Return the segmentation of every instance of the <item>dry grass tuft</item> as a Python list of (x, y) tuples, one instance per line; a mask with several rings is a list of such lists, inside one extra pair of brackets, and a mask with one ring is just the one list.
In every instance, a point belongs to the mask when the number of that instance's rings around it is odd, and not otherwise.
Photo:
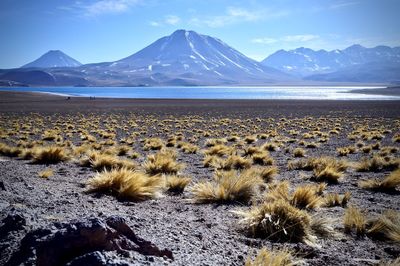
[(356, 148), (353, 146), (349, 146), (345, 147), (337, 148), (338, 155), (341, 156), (347, 156), (349, 154), (354, 154), (356, 152)]
[(350, 192), (346, 192), (344, 195), (340, 195), (337, 193), (331, 193), (326, 195), (323, 199), (323, 206), (326, 207), (333, 207), (337, 206), (346, 207), (348, 202), (349, 201), (351, 197), (351, 193)]
[(155, 175), (160, 173), (167, 174), (175, 174), (179, 171), (184, 168), (184, 164), (178, 163), (176, 160), (176, 154), (172, 152), (165, 150), (152, 155), (149, 155), (146, 160), (143, 164), (143, 167), (148, 175)]
[(386, 192), (390, 192), (395, 190), (400, 184), (400, 169), (394, 171), (381, 181), (380, 180), (372, 179), (367, 180), (359, 182), (359, 187), (370, 190)]
[(149, 199), (158, 197), (163, 184), (163, 179), (159, 175), (153, 176), (149, 176), (141, 172), (137, 172), (126, 168), (122, 168), (120, 169), (113, 169), (110, 171), (106, 170), (96, 175), (96, 176), (88, 181), (89, 192), (99, 192), (116, 194), (119, 197), (126, 199), (137, 201)]
[(400, 159), (397, 158), (397, 159), (389, 157), (384, 157), (375, 155), (373, 158), (363, 158), (356, 166), (356, 171), (363, 172), (373, 171), (376, 172), (384, 170), (393, 170), (399, 168), (400, 164)]
[(33, 153), (33, 161), (34, 163), (43, 164), (54, 164), (65, 161), (69, 160), (70, 158), (67, 151), (64, 147), (53, 146), (50, 146), (46, 147), (42, 147), (34, 148)]
[(219, 202), (224, 203), (235, 202), (248, 203), (258, 192), (259, 186), (263, 184), (263, 180), (258, 176), (251, 174), (247, 171), (240, 172), (232, 171), (217, 171), (214, 177), (214, 181), (205, 181), (194, 184), (191, 190), (195, 203), (206, 203)]
[(286, 201), (282, 200), (277, 200), (273, 202), (266, 202), (258, 206), (253, 207), (247, 211), (236, 211), (234, 212), (243, 218), (239, 222), (248, 233), (252, 237), (264, 238), (275, 241), (298, 242), (312, 242), (312, 238), (310, 234), (311, 217), (306, 212), (296, 208), (291, 205)]
[(308, 170), (314, 170), (314, 175), (310, 178), (318, 182), (337, 183), (342, 176), (344, 171), (348, 168), (348, 163), (343, 160), (337, 160), (331, 157), (321, 157), (317, 158), (311, 158), (294, 161), (289, 162), (288, 166), (289, 170), (297, 169)]
[(242, 157), (235, 155), (231, 155), (225, 160), (221, 161), (221, 163), (219, 167), (217, 167), (217, 168), (225, 170), (238, 169), (247, 169), (251, 167), (251, 161)]
[(293, 193), (291, 198), (290, 203), (294, 206), (301, 209), (314, 209), (320, 206), (322, 202), (322, 198), (317, 194), (316, 187), (314, 186), (309, 185), (305, 185), (303, 186), (297, 187), (295, 191)]
[(274, 162), (273, 158), (270, 155), (267, 151), (261, 151), (259, 152), (253, 153), (251, 157), (253, 161), (254, 164), (263, 165), (272, 165)]
[(355, 230), (357, 235), (360, 236), (365, 234), (366, 230), (366, 217), (364, 213), (358, 208), (354, 206), (350, 206), (346, 209), (343, 220), (345, 232), (350, 233), (354, 228)]
[(165, 178), (165, 185), (167, 189), (167, 191), (175, 194), (179, 194), (183, 192), (186, 186), (191, 182), (191, 178), (187, 177), (183, 177), (175, 175), (167, 175)]
[(159, 138), (149, 138), (144, 140), (144, 145), (143, 149), (147, 151), (148, 150), (160, 150), (164, 146), (163, 141)]
[(304, 149), (300, 148), (295, 148), (293, 151), (294, 158), (295, 157), (304, 157), (306, 152)]
[(302, 262), (299, 260), (295, 260), (295, 259), (293, 255), (289, 250), (285, 249), (279, 250), (269, 251), (265, 248), (262, 248), (254, 259), (253, 261), (249, 259), (246, 261), (245, 266), (291, 266), (300, 264)]
[(370, 220), (368, 223), (368, 229), (367, 234), (371, 237), (384, 240), (388, 240), (392, 241), (396, 243), (400, 243), (400, 213), (393, 210), (387, 210), (378, 217)]
[(105, 154), (92, 151), (88, 151), (88, 152), (85, 158), (81, 159), (80, 164), (83, 166), (89, 166), (97, 170), (103, 170), (105, 169), (110, 170), (114, 168), (123, 168), (134, 169), (138, 167), (134, 161), (119, 158), (118, 156)]
[(2, 155), (10, 157), (16, 157), (20, 155), (22, 151), (22, 149), (18, 147), (13, 147), (8, 145), (4, 143), (0, 143), (0, 155)]
[(221, 144), (216, 144), (218, 145), (211, 146), (209, 149), (205, 150), (204, 149), (204, 154), (207, 155), (213, 156), (214, 155), (221, 157), (225, 155), (227, 155), (231, 154), (233, 150), (232, 149), (231, 147)]
[(48, 168), (49, 169), (46, 169), (42, 171), (41, 171), (38, 173), (39, 177), (44, 178), (48, 178), (54, 174), (54, 171), (52, 169)]

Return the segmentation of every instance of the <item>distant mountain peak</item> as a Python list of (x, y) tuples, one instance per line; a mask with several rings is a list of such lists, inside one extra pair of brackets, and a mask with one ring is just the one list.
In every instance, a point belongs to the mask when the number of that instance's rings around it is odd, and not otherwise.
[(63, 67), (76, 67), (82, 65), (81, 63), (59, 50), (50, 50), (37, 59), (21, 67), (22, 68), (42, 68)]
[(330, 73), (349, 67), (375, 62), (385, 62), (385, 64), (400, 64), (400, 53), (396, 48), (392, 48), (385, 46), (378, 46), (374, 48), (368, 48), (364, 47), (359, 44), (354, 44), (342, 50), (338, 50), (338, 49), (330, 51), (322, 50), (315, 51), (311, 49), (302, 47), (288, 51), (280, 50), (264, 59), (262, 63), (266, 65), (280, 70), (290, 74), (302, 77), (310, 75)]

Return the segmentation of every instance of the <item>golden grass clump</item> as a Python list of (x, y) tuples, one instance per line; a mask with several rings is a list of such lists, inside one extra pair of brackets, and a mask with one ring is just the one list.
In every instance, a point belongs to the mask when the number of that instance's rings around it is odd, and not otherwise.
[(347, 156), (349, 154), (354, 154), (356, 151), (356, 147), (352, 146), (346, 146), (348, 147), (343, 147), (337, 148), (338, 155), (341, 156)]
[(263, 184), (263, 180), (258, 175), (253, 175), (246, 171), (240, 172), (234, 171), (217, 171), (213, 181), (203, 181), (195, 184), (191, 187), (191, 191), (195, 203), (210, 203), (217, 202), (226, 203), (233, 202), (248, 203), (258, 192), (259, 186)]
[(260, 151), (262, 152), (257, 152), (252, 155), (251, 157), (253, 161), (254, 164), (263, 165), (271, 165), (275, 162), (274, 161), (273, 159), (267, 151)]
[(349, 201), (351, 197), (351, 193), (346, 191), (344, 195), (340, 195), (337, 193), (330, 193), (326, 195), (325, 196), (323, 199), (323, 206), (326, 207), (333, 207), (337, 206), (346, 207), (348, 202)]
[(149, 138), (144, 140), (144, 145), (143, 149), (147, 151), (150, 150), (160, 150), (163, 146), (164, 145), (162, 140), (159, 138)]
[(400, 213), (393, 210), (387, 210), (379, 216), (368, 221), (367, 225), (368, 229), (367, 233), (370, 237), (378, 239), (387, 240), (392, 241), (396, 243), (400, 243)]
[(364, 213), (358, 208), (354, 206), (349, 206), (345, 211), (343, 221), (345, 232), (350, 233), (354, 228), (355, 230), (357, 235), (360, 236), (365, 234), (366, 230), (366, 217)]
[(34, 163), (43, 164), (55, 164), (61, 162), (66, 161), (70, 159), (70, 157), (67, 150), (63, 147), (53, 146), (49, 146), (45, 147), (40, 147), (34, 148), (33, 153), (33, 158), (32, 158)]
[(300, 148), (295, 148), (293, 151), (294, 158), (295, 157), (304, 157), (306, 152), (304, 149)]
[(38, 175), (39, 177), (44, 178), (48, 178), (54, 174), (54, 171), (52, 169), (48, 168), (44, 170), (39, 172)]
[(279, 148), (277, 144), (271, 142), (263, 144), (262, 148), (265, 150), (272, 151), (277, 151)]
[(376, 172), (384, 170), (393, 170), (400, 167), (400, 159), (396, 158), (388, 157), (384, 157), (375, 155), (371, 158), (364, 158), (357, 164), (356, 165), (356, 171), (361, 172), (366, 172), (371, 171)]
[(317, 193), (316, 187), (311, 185), (305, 185), (296, 188), (291, 197), (290, 203), (294, 206), (301, 209), (314, 209), (320, 206), (322, 202), (322, 199)]
[(278, 173), (278, 168), (275, 166), (270, 166), (268, 167), (253, 167), (249, 169), (245, 170), (247, 175), (255, 175), (261, 177), (264, 182), (267, 183), (271, 183), (274, 179), (274, 178)]
[(394, 171), (382, 180), (371, 179), (359, 182), (359, 187), (370, 190), (386, 192), (390, 192), (395, 190), (397, 188), (396, 187), (400, 186), (400, 169)]
[(262, 248), (257, 255), (253, 260), (248, 259), (245, 264), (245, 266), (291, 266), (300, 264), (300, 260), (295, 260), (295, 259), (292, 253), (288, 250), (287, 249), (277, 250), (270, 251), (265, 248)]
[(108, 170), (106, 170), (100, 173), (97, 173), (95, 177), (86, 182), (89, 187), (88, 192), (96, 192), (111, 193), (116, 195), (119, 197), (135, 201), (139, 201), (159, 197), (163, 184), (163, 179), (159, 175), (149, 176), (144, 173), (124, 168)]
[(191, 182), (191, 178), (187, 177), (183, 177), (176, 175), (166, 175), (165, 178), (165, 184), (167, 191), (175, 194), (179, 194), (183, 192), (186, 186)]
[(289, 162), (288, 167), (289, 170), (297, 169), (308, 170), (314, 170), (314, 175), (310, 178), (318, 182), (337, 183), (339, 179), (343, 176), (343, 172), (348, 168), (348, 163), (343, 160), (337, 160), (331, 157), (320, 157), (318, 158), (311, 158), (294, 161)]
[(311, 218), (307, 212), (296, 208), (291, 205), (286, 201), (282, 200), (277, 200), (273, 202), (266, 202), (257, 206), (253, 206), (249, 211), (235, 211), (235, 213), (242, 217), (239, 223), (250, 236), (259, 238), (263, 238), (275, 241), (298, 242), (312, 242), (312, 238), (310, 234)]
[(4, 143), (0, 143), (0, 155), (2, 155), (10, 157), (15, 157), (19, 156), (22, 151), (22, 149), (18, 147), (13, 147), (8, 145)]
[(122, 159), (115, 155), (110, 155), (93, 151), (88, 151), (86, 156), (82, 160), (81, 158), (80, 164), (83, 166), (89, 166), (97, 170), (103, 170), (105, 169), (110, 170), (114, 168), (124, 168), (133, 169), (137, 168), (137, 164), (133, 161), (125, 159)]
[(222, 156), (227, 155), (232, 153), (232, 148), (223, 144), (218, 144), (213, 146), (212, 146), (208, 149), (204, 150), (204, 154), (207, 155), (214, 155), (222, 157)]
[(224, 170), (239, 169), (247, 169), (251, 167), (251, 161), (242, 157), (235, 155), (230, 155), (226, 160), (220, 161), (220, 166), (216, 168), (219, 168)]
[(184, 164), (176, 162), (176, 153), (167, 150), (163, 150), (155, 154), (149, 155), (146, 160), (143, 164), (143, 167), (146, 173), (150, 175), (155, 175), (160, 173), (167, 174), (175, 174), (179, 171), (184, 168)]
[(198, 146), (195, 145), (190, 143), (184, 142), (182, 143), (180, 143), (180, 147), (183, 153), (189, 154), (193, 154), (197, 153), (198, 149), (199, 149)]

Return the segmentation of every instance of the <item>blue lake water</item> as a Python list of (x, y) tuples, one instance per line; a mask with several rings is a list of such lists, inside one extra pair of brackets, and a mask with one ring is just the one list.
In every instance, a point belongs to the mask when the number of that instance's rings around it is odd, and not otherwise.
[(267, 87), (39, 87), (33, 88), (29, 87), (13, 88), (0, 88), (1, 91), (24, 91), (49, 93), (61, 95), (88, 97), (92, 96), (97, 97), (124, 98), (140, 98), (144, 99), (153, 98), (168, 99), (166, 98), (181, 99), (299, 99), (322, 100), (387, 100), (400, 99), (400, 97), (395, 96), (372, 95), (352, 93), (347, 92), (354, 89), (383, 88), (383, 87), (359, 87), (350, 86), (346, 87), (324, 86), (291, 86), (269, 86)]

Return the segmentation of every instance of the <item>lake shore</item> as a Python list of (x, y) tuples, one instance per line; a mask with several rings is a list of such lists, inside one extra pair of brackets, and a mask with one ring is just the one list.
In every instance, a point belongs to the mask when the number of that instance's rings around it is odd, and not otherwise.
[(109, 112), (137, 112), (143, 114), (151, 114), (166, 115), (170, 114), (177, 115), (193, 114), (217, 116), (229, 115), (227, 116), (237, 115), (244, 117), (271, 116), (275, 117), (279, 115), (291, 116), (322, 115), (328, 114), (333, 112), (344, 113), (353, 113), (355, 112), (364, 116), (379, 116), (383, 115), (393, 117), (400, 115), (399, 105), (400, 100), (381, 101), (377, 100), (362, 101), (350, 100), (352, 101), (312, 100), (211, 100), (189, 99), (143, 99), (109, 98), (70, 97), (54, 95), (45, 93), (25, 92), (0, 91), (0, 113), (24, 113), (37, 112), (44, 113)]
[(395, 96), (400, 96), (400, 86), (393, 86), (395, 87), (390, 87), (374, 89), (357, 89), (349, 91), (348, 93), (356, 93), (372, 95), (376, 95)]

